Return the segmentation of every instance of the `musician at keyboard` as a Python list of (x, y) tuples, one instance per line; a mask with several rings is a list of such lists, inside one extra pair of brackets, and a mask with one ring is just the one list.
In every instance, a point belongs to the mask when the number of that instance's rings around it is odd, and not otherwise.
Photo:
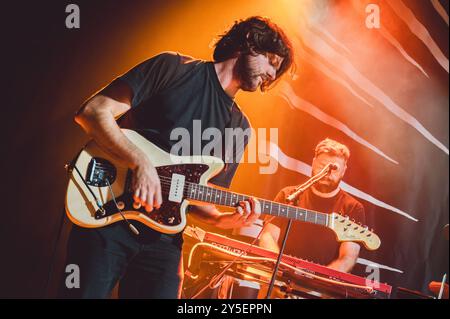
[[(330, 163), (334, 163), (334, 169), (325, 177), (290, 202), (288, 196), (296, 191), (297, 186), (289, 186), (282, 189), (276, 197), (275, 201), (325, 213), (337, 212), (348, 216), (358, 222), (365, 224), (365, 215), (363, 205), (340, 188), (339, 185), (346, 171), (350, 152), (347, 146), (327, 138), (319, 143), (315, 149), (315, 156), (312, 163), (312, 175), (316, 174)], [(311, 223), (304, 223), (293, 220), (284, 253), (315, 262), (342, 272), (350, 272), (356, 263), (360, 250), (360, 244), (353, 242), (337, 242), (334, 233), (328, 229)], [(287, 225), (287, 218), (275, 218), (265, 225), (259, 241), (259, 246), (273, 250), (278, 251)]]

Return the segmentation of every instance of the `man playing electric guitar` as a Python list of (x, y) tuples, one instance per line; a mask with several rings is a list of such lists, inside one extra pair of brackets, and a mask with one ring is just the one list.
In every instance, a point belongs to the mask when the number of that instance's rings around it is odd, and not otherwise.
[[(77, 113), (75, 120), (84, 130), (103, 150), (132, 170), (131, 186), (136, 207), (145, 207), (147, 213), (162, 206), (161, 182), (151, 159), (127, 139), (121, 128), (135, 130), (168, 153), (175, 142), (170, 134), (177, 128), (185, 128), (192, 134), (194, 120), (200, 120), (202, 128), (216, 128), (223, 132), (226, 127), (238, 127), (244, 130), (250, 126), (246, 117), (237, 106), (234, 97), (239, 90), (247, 91), (266, 90), (290, 68), (293, 60), (292, 46), (280, 28), (267, 19), (258, 16), (234, 23), (233, 27), (216, 42), (213, 57), (215, 61), (201, 61), (176, 53), (163, 53), (146, 60), (115, 80), (88, 100)], [(119, 298), (178, 298), (181, 278), (179, 271), (182, 239), (181, 233), (173, 235), (163, 234), (131, 220), (139, 235), (134, 234), (124, 222), (118, 222), (101, 228), (89, 229), (74, 225), (68, 243), (67, 264), (77, 264), (80, 269), (80, 288), (72, 289), (62, 288), (61, 296), (71, 298), (107, 298), (119, 280)], [(252, 224), (260, 215), (260, 207), (257, 201), (250, 199), (240, 202), (235, 212), (221, 213), (212, 205), (198, 205), (190, 207), (190, 211), (207, 223), (226, 229)], [(229, 187), (238, 165), (236, 161), (227, 165), (224, 170), (209, 182), (222, 187)], [(248, 143), (248, 138), (241, 143)], [(191, 148), (193, 154), (197, 151)]]

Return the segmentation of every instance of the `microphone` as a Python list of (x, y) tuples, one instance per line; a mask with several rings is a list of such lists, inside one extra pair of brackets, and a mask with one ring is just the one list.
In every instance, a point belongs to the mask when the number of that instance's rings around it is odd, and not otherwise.
[(329, 165), (329, 169), (332, 170), (339, 170), (340, 166), (336, 163), (330, 163)]
[(287, 202), (292, 202), (302, 193), (307, 189), (322, 179), (329, 174), (333, 170), (339, 170), (340, 166), (336, 163), (328, 163), (320, 172), (313, 176), (307, 181), (301, 185), (297, 187), (295, 191), (286, 197)]

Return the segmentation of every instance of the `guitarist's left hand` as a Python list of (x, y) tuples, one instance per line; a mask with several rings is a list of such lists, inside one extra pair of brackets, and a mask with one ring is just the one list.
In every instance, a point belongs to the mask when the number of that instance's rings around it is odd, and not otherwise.
[(236, 228), (240, 228), (246, 226), (250, 226), (260, 217), (261, 211), (261, 206), (258, 200), (254, 198), (250, 198), (247, 200), (239, 202), (235, 212), (231, 213), (223, 213), (219, 218), (219, 222), (217, 226), (226, 229)]

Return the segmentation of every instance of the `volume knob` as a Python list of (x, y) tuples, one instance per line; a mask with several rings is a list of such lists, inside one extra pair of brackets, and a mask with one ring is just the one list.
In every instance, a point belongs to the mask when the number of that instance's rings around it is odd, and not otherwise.
[(123, 210), (125, 207), (125, 203), (123, 201), (119, 201), (117, 204), (117, 207), (119, 210)]

